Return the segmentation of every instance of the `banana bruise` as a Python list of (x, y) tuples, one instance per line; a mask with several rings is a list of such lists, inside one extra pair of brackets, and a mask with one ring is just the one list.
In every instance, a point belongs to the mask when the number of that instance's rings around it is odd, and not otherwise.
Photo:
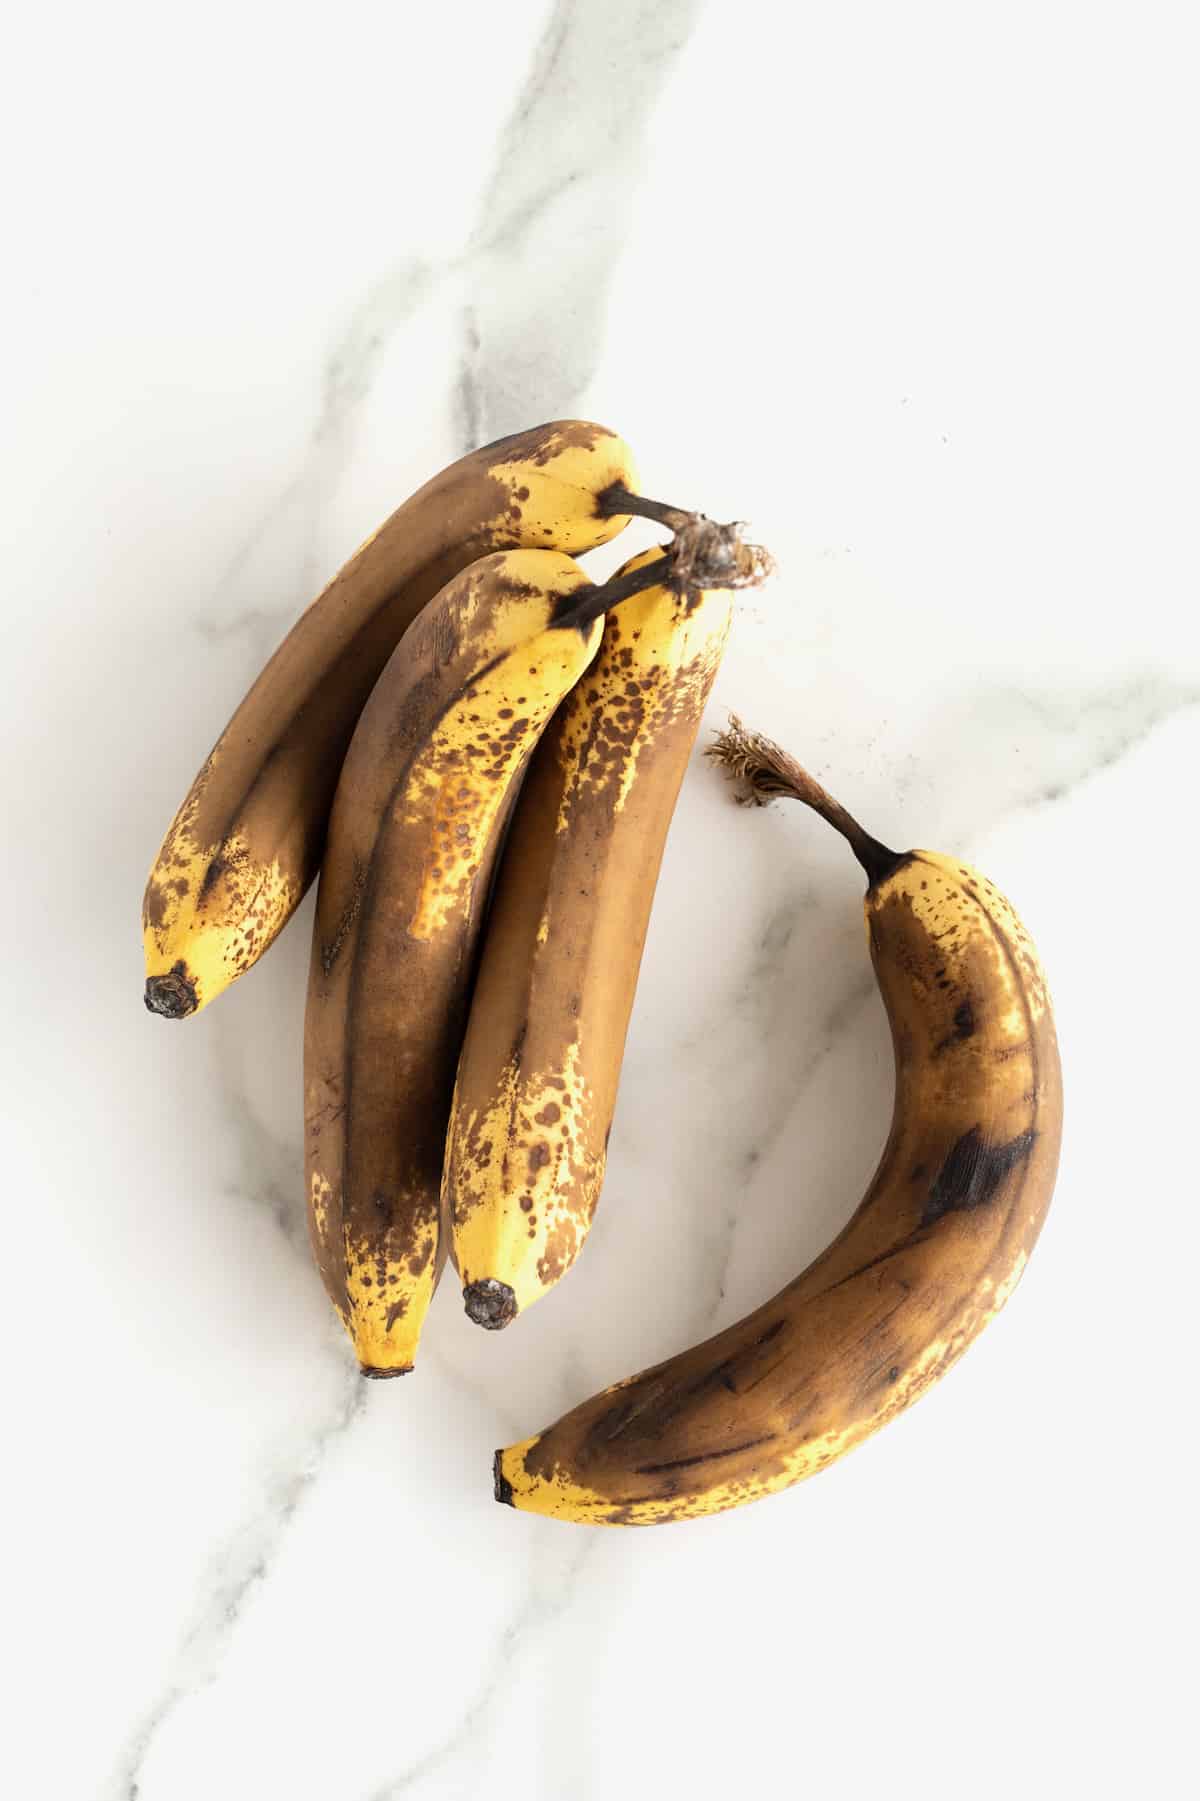
[(384, 670), (354, 733), (336, 793), (317, 901), (305, 1026), (305, 1128), (310, 1235), (321, 1276), (367, 1375), (399, 1375), (410, 1368), (446, 1250), (438, 1216), (445, 1134), (481, 915), (512, 786), (562, 696), (587, 668), (599, 645), (603, 622), (571, 623), (571, 602), (600, 593), (568, 555), (529, 549), (484, 557), (453, 580), (410, 627)]
[(921, 850), (897, 856), (875, 842), (784, 754), (757, 737), (742, 765), (762, 798), (783, 792), (808, 801), (845, 833), (870, 878), (865, 907), (872, 960), (891, 1027), (896, 1063), (895, 1115), (881, 1164), (857, 1212), (834, 1243), (775, 1298), (717, 1336), (588, 1400), (546, 1431), (495, 1454), (496, 1498), (520, 1509), (593, 1525), (644, 1525), (716, 1513), (782, 1490), (826, 1467), (906, 1409), (952, 1365), (1010, 1297), (1038, 1237), (1053, 1191), (1061, 1134), (1061, 1071), (1051, 1007), (1036, 949), (1012, 907), (988, 879), (957, 859)]
[(384, 665), (408, 626), (448, 580), (480, 557), (507, 547), (551, 547), (574, 555), (605, 542), (623, 528), (629, 516), (603, 510), (603, 495), (634, 488), (631, 452), (620, 438), (593, 423), (559, 421), (497, 441), (454, 463), (406, 501), (357, 552), (292, 628), (233, 715), (170, 826), (149, 876), (143, 906), (147, 1008), (163, 1017), (180, 1018), (199, 1011), (253, 965), (283, 928), (318, 870), (338, 773), (357, 720)]
[[(447, 1146), (443, 1198), (469, 1317), (487, 1328), (500, 1328), (549, 1291), (577, 1257), (590, 1226), (603, 1179), (607, 1141), (652, 901), (675, 802), (728, 634), (732, 596), (726, 591), (684, 592), (665, 579), (607, 616), (600, 652), (583, 682), (567, 696), (539, 745), (523, 785), (499, 874), (461, 1057)], [(620, 575), (655, 565), (664, 553), (658, 548), (630, 561)]]

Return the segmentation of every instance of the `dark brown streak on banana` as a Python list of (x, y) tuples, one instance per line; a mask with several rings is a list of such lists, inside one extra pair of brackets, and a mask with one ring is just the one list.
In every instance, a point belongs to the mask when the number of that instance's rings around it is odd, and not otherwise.
[(212, 892), (221, 876), (232, 868), (231, 857), (220, 851), (208, 864), (199, 889), (199, 899), (203, 900)]
[(931, 1188), (922, 1217), (922, 1226), (928, 1226), (949, 1212), (975, 1209), (993, 1200), (1013, 1170), (1031, 1154), (1037, 1138), (1035, 1129), (1029, 1129), (1002, 1145), (989, 1144), (976, 1125), (956, 1141)]
[(578, 1448), (578, 1466), (584, 1470), (598, 1457), (602, 1459), (613, 1442), (626, 1435), (633, 1423), (638, 1422), (637, 1438), (653, 1444), (679, 1415), (715, 1386), (728, 1386), (722, 1378), (738, 1360), (736, 1355), (702, 1370), (694, 1380), (681, 1384), (654, 1383), (650, 1394), (633, 1403), (622, 1401), (599, 1415)]
[(853, 1269), (819, 1292), (824, 1295), (830, 1294), (859, 1278), (870, 1270), (886, 1264), (908, 1249), (913, 1241), (911, 1234), (879, 1254)]
[(665, 1391), (665, 1385), (660, 1382), (647, 1384), (647, 1391), (640, 1401), (616, 1405), (604, 1417), (604, 1425), (610, 1420), (614, 1422), (606, 1432), (600, 1432), (600, 1421), (597, 1426), (597, 1436), (602, 1436), (611, 1441), (622, 1435), (632, 1422), (658, 1401)]
[(331, 940), (322, 945), (320, 954), (323, 973), (328, 977), (332, 971), (342, 947), (351, 931), (360, 911), (367, 878), (367, 867), (356, 854), (355, 858), (351, 894), (343, 909)]
[(634, 1474), (645, 1475), (676, 1470), (722, 1459), (772, 1442), (777, 1434), (768, 1433), (730, 1445), (684, 1457), (634, 1466)]
[(938, 1056), (974, 1035), (977, 1028), (977, 1023), (972, 1002), (969, 997), (959, 1004), (953, 1016), (952, 1030), (934, 1046), (933, 1055)]

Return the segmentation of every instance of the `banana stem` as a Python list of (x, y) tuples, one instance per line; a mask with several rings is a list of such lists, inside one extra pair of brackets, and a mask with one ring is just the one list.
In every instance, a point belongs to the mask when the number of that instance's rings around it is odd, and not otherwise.
[(720, 766), (731, 779), (741, 783), (746, 804), (767, 805), (777, 797), (796, 798), (820, 815), (846, 840), (872, 886), (892, 872), (905, 858), (877, 840), (789, 754), (768, 737), (748, 728), (732, 713), (728, 729), (718, 734), (705, 754)]
[(639, 495), (616, 483), (599, 496), (597, 509), (604, 518), (632, 513), (665, 526), (674, 534), (675, 586), (690, 591), (705, 587), (728, 589), (758, 586), (774, 572), (774, 560), (764, 547), (750, 543), (743, 537), (744, 525), (738, 521), (720, 526), (699, 512), (677, 507)]
[(645, 502), (663, 515), (671, 514), (678, 519), (673, 540), (663, 549), (663, 555), (643, 567), (618, 574), (602, 585), (587, 591), (557, 618), (555, 627), (583, 629), (606, 611), (639, 592), (654, 586), (670, 587), (691, 597), (704, 590), (732, 590), (761, 585), (774, 570), (774, 561), (764, 547), (747, 542), (738, 523), (719, 525), (701, 514), (687, 513)]
[(602, 585), (583, 590), (581, 598), (577, 600), (554, 620), (555, 628), (582, 630), (607, 611), (637, 593), (653, 586), (664, 585), (672, 579), (663, 559), (659, 559), (640, 568), (618, 574)]
[(597, 507), (601, 517), (612, 517), (629, 514), (647, 518), (676, 532), (696, 515), (686, 509), (676, 507), (639, 495), (616, 483), (603, 492), (598, 498)]

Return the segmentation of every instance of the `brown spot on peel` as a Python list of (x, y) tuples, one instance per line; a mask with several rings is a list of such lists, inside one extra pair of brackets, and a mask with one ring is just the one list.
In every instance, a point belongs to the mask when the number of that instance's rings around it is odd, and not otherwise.
[[(167, 895), (163, 887), (152, 877), (147, 885), (143, 902), (143, 920), (145, 925), (156, 930), (163, 926), (167, 912)], [(186, 893), (186, 882), (182, 886), (182, 892)]]
[[(957, 1007), (952, 1018), (952, 1030), (934, 1046), (932, 1055), (937, 1057), (969, 1039), (975, 1034), (978, 1024), (971, 999), (968, 995)], [(946, 979), (944, 968), (937, 971), (934, 978), (939, 989), (950, 990), (955, 985)]]

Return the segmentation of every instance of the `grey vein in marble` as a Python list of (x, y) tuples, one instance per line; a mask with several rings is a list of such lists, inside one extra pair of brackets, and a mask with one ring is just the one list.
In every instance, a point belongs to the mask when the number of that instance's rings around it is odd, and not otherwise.
[[(202, 1599), (191, 1622), (185, 1628), (161, 1691), (129, 1738), (110, 1791), (114, 1801), (138, 1801), (138, 1774), (160, 1729), (182, 1700), (216, 1677), (250, 1595), (265, 1580), (293, 1517), (318, 1477), (330, 1446), (349, 1430), (366, 1405), (367, 1387), (356, 1371), (349, 1371), (336, 1410), (302, 1436), (292, 1459), (269, 1481), (270, 1502), (240, 1525), (214, 1553)], [(292, 1252), (309, 1259), (300, 1146), (271, 1133), (253, 1110), (238, 1079), (243, 1057), (226, 1015), (213, 1015), (214, 1063), (220, 1096), (237, 1145), (239, 1168), (226, 1190), (266, 1209)]]
[(232, 1532), (213, 1558), (202, 1597), (176, 1651), (159, 1693), (131, 1732), (108, 1789), (112, 1801), (139, 1801), (141, 1773), (147, 1756), (162, 1727), (182, 1701), (215, 1678), (249, 1600), (268, 1575), (276, 1552), (299, 1508), (321, 1472), (331, 1446), (349, 1431), (365, 1407), (367, 1388), (356, 1370), (348, 1381), (336, 1414), (307, 1436), (300, 1455), (273, 1483), (269, 1501)]
[(664, 85), (700, 14), (703, 0), (612, 0), (602, 7), (557, 0), (500, 149), (466, 253), (479, 343), (466, 364), (472, 417), (490, 438), (570, 412), (596, 371), (603, 344), (609, 287), (629, 227), (630, 201), (639, 183), (647, 126)]
[[(452, 1359), (444, 1347), (436, 1346), (427, 1339), (421, 1339), (421, 1364), (426, 1368), (440, 1371), (445, 1379), (458, 1389), (483, 1411), (494, 1416), (507, 1440), (519, 1440), (527, 1428), (523, 1426), (517, 1412), (511, 1410), (489, 1389), (479, 1386)], [(453, 1287), (457, 1280), (453, 1267), (449, 1265), (441, 1279)]]
[[(757, 1129), (754, 1143), (740, 1155), (739, 1168), (743, 1188), (752, 1181), (757, 1169), (771, 1153), (824, 1060), (833, 1052), (842, 1035), (852, 1027), (857, 1016), (876, 990), (873, 978), (866, 974), (850, 983), (834, 1005), (828, 1010), (815, 1035), (817, 1046), (800, 1066), (780, 1102), (768, 1105)], [(724, 1298), (741, 1211), (734, 1209), (729, 1212), (723, 1253), (714, 1275), (715, 1296), (708, 1311), (708, 1323), (714, 1321)]]
[[(706, 1188), (718, 1181), (729, 1195), (709, 1233), (709, 1242), (702, 1263), (705, 1281), (697, 1284), (693, 1331), (698, 1335), (713, 1329), (725, 1296), (744, 1194), (797, 1102), (798, 1096), (836, 1040), (853, 1009), (863, 1003), (871, 991), (870, 977), (862, 976), (832, 1008), (816, 1035), (820, 1046), (803, 1060), (797, 1073), (768, 1084), (759, 1079), (723, 1114), (720, 1139), (710, 1147)], [(711, 1068), (711, 1046), (727, 1045), (730, 1067), (744, 1067), (744, 1041), (772, 1042), (771, 1065), (785, 1072), (790, 1068), (788, 1047), (781, 1047), (776, 1023), (786, 1001), (787, 987), (780, 979), (782, 963), (799, 929), (802, 912), (819, 905), (819, 893), (810, 883), (773, 895), (755, 934), (752, 949), (733, 986), (714, 990), (712, 1009), (678, 1042), (676, 1057), (692, 1057), (706, 1047)], [(798, 1014), (797, 1042), (806, 1046), (814, 1041), (811, 1023)], [(731, 1077), (724, 1074), (719, 1085), (728, 1091)]]
[[(254, 1111), (237, 1077), (243, 1061), (243, 1050), (227, 1014), (217, 1014), (212, 1021), (214, 1082), (237, 1147), (238, 1172), (226, 1182), (226, 1190), (266, 1210), (290, 1248), (307, 1262), (311, 1255), (308, 1237), (303, 1147), (299, 1129), (287, 1140), (272, 1132)], [(297, 1101), (297, 1122), (301, 1111)]]
[(353, 452), (356, 417), (372, 386), (390, 341), (425, 301), (436, 277), (432, 267), (411, 257), (397, 264), (362, 294), (323, 366), (321, 406), (300, 466), (231, 554), (218, 580), (217, 596), (238, 592), (252, 573), (256, 552), (278, 533), (286, 535), (295, 554), (296, 593), (280, 605), (246, 605), (228, 617), (219, 600), (211, 613), (194, 621), (203, 640), (215, 644), (234, 636), (248, 635), (252, 649), (262, 660), (273, 649), (281, 626), (309, 602), (320, 578), (316, 564), (316, 522), (346, 470)]
[(283, 625), (309, 600), (319, 577), (314, 562), (315, 524), (351, 460), (356, 419), (389, 344), (414, 313), (440, 289), (456, 284), (462, 289), (463, 349), (458, 368), (446, 370), (447, 393), (454, 399), (462, 450), (572, 410), (595, 372), (603, 348), (608, 291), (628, 229), (646, 132), (660, 93), (702, 10), (703, 0), (612, 0), (604, 8), (557, 0), (509, 122), (501, 134), (492, 170), (462, 251), (437, 265), (408, 256), (364, 292), (325, 362), (321, 410), (299, 468), (235, 550), (218, 583), (219, 598), (244, 588), (257, 551), (279, 531), (295, 535), (297, 592), (281, 605), (251, 603), (229, 614), (220, 599), (196, 628), (209, 643), (245, 633), (256, 654), (267, 655)]
[(1102, 728), (1094, 737), (1095, 749), (1074, 772), (1061, 781), (1043, 785), (1031, 791), (1029, 800), (1014, 811), (1023, 812), (1039, 805), (1061, 801), (1086, 782), (1118, 762), (1170, 719), (1200, 705), (1200, 689), (1150, 676), (1133, 679), (1119, 687), (1084, 696), (1042, 697), (1025, 692), (1021, 698), (1052, 732), (1072, 732), (1091, 719), (1099, 719)]
[(463, 309), (462, 331), (464, 346), (457, 382), (457, 408), (460, 441), (465, 446), (477, 446), (486, 441), (480, 397), (474, 370), (481, 343), (476, 308), (468, 303)]
[[(502, 1698), (533, 1633), (545, 1630), (568, 1610), (581, 1573), (597, 1549), (597, 1535), (589, 1533), (576, 1538), (565, 1535), (560, 1539), (539, 1539), (528, 1599), (500, 1633), (480, 1684), (450, 1734), (406, 1770), (371, 1793), (366, 1801), (398, 1801), (428, 1776), (442, 1769), (462, 1752), (480, 1752), (475, 1742), (477, 1731)], [(470, 1785), (476, 1791), (486, 1786), (482, 1782)]]

